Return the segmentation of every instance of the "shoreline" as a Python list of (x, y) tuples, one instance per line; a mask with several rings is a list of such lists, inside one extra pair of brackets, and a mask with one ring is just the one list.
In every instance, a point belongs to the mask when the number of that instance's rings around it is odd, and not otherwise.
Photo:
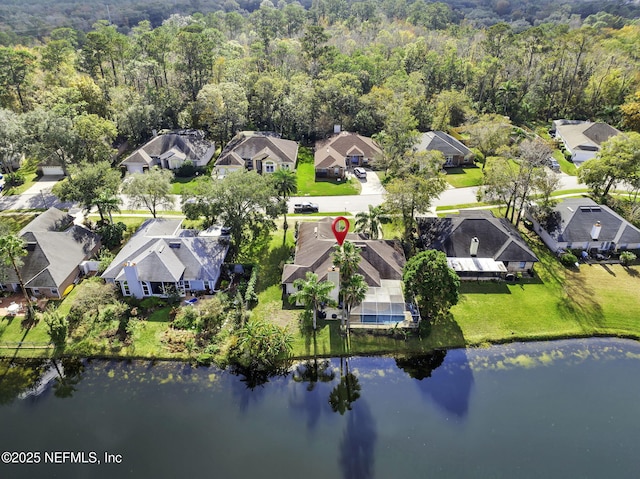
[[(468, 344), (463, 346), (458, 345), (440, 346), (422, 351), (415, 351), (396, 349), (381, 349), (377, 351), (352, 351), (340, 354), (327, 354), (293, 355), (286, 359), (289, 361), (299, 361), (311, 359), (321, 359), (347, 357), (404, 356), (417, 356), (435, 351), (465, 349), (483, 349), (506, 344), (545, 342), (599, 338), (621, 339), (640, 342), (640, 334), (624, 334), (596, 333), (598, 334), (541, 336), (531, 337), (514, 337)], [(198, 363), (194, 358), (185, 357), (181, 355), (177, 356), (160, 355), (154, 356), (107, 354), (83, 355), (68, 354), (24, 355), (17, 353), (28, 351), (30, 349), (12, 349), (0, 347), (0, 361), (7, 361), (37, 359), (83, 358), (89, 360), (123, 360), (174, 361), (206, 366), (212, 365), (222, 369), (226, 369), (214, 361), (209, 364)], [(11, 351), (11, 354), (5, 355), (3, 351)], [(44, 347), (36, 350), (44, 351)], [(55, 348), (51, 347), (47, 351)]]

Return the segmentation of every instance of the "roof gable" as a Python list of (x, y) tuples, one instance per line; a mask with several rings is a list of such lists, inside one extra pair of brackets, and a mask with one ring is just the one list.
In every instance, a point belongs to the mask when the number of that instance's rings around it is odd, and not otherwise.
[[(280, 163), (286, 163), (294, 166), (297, 160), (298, 146), (297, 142), (280, 138), (275, 133), (259, 132), (241, 132), (227, 145), (216, 161), (216, 165), (225, 165), (238, 164), (237, 158), (241, 158), (244, 165), (244, 161), (255, 159), (263, 159), (267, 156)], [(227, 158), (231, 155), (234, 155), (232, 159)]]
[(420, 143), (417, 147), (418, 150), (433, 150), (442, 152), (444, 155), (459, 156), (466, 156), (471, 154), (471, 150), (458, 140), (444, 132), (440, 131), (433, 131), (422, 134)]
[(599, 122), (594, 123), (590, 122), (580, 122), (572, 121), (562, 124), (558, 124), (556, 128), (557, 135), (561, 137), (571, 151), (576, 150), (596, 151), (600, 149), (601, 143), (620, 133), (620, 131), (605, 123)]
[[(331, 230), (332, 218), (326, 218), (315, 223), (304, 223), (299, 226), (294, 265), (286, 265), (283, 271), (281, 283), (290, 283), (296, 279), (305, 277), (306, 272), (316, 272), (321, 279), (326, 276), (328, 270), (332, 264), (332, 254), (336, 241)], [(369, 240), (361, 235), (351, 233), (347, 235), (347, 240), (354, 242), (360, 249), (361, 259), (358, 272), (364, 276), (368, 286), (380, 286), (381, 280), (386, 279), (400, 280), (405, 262), (404, 255), (399, 247), (395, 249), (394, 242), (382, 240)]]
[(343, 132), (316, 144), (316, 152), (314, 155), (314, 163), (316, 168), (320, 167), (345, 166), (345, 158), (348, 156), (359, 156), (349, 152), (357, 152), (365, 158), (369, 159), (373, 159), (382, 152), (378, 145), (369, 137), (365, 137), (355, 133)]
[(209, 161), (214, 151), (214, 143), (204, 139), (204, 133), (198, 130), (180, 130), (159, 135), (153, 138), (124, 160), (120, 165), (137, 164), (144, 164), (150, 166), (160, 159), (166, 159), (171, 157), (198, 162), (205, 163)]
[(149, 220), (143, 224), (124, 246), (120, 252), (102, 275), (103, 279), (117, 279), (121, 276), (124, 263), (129, 262), (136, 264), (139, 279), (143, 281), (158, 282), (176, 282), (182, 280), (215, 280), (218, 276), (229, 246), (227, 242), (215, 236), (202, 236), (186, 235), (179, 227), (181, 220), (169, 220), (159, 218)]
[[(41, 287), (58, 288), (77, 268), (80, 263), (90, 257), (100, 244), (99, 236), (85, 228), (77, 225), (73, 225), (73, 218), (69, 215), (54, 208), (50, 208), (24, 227), (20, 233), (21, 238), (27, 243), (27, 254), (23, 259), (23, 266), (19, 269), (23, 280), (28, 287)], [(12, 282), (17, 282), (16, 273), (9, 270), (7, 281)]]
[(451, 215), (444, 218), (423, 218), (418, 221), (420, 233), (420, 238), (423, 248), (431, 248), (443, 251), (448, 257), (465, 258), (471, 257), (470, 249), (472, 237), (478, 238), (479, 242), (477, 254), (477, 258), (491, 258), (498, 261), (518, 261), (537, 262), (537, 258), (511, 223), (503, 218), (496, 218), (488, 211), (468, 211), (458, 215)]
[(600, 222), (601, 228), (598, 241), (610, 241), (620, 244), (640, 242), (640, 230), (627, 221), (605, 205), (599, 205), (589, 198), (569, 198), (559, 203), (554, 207), (549, 220), (542, 226), (557, 242), (592, 242), (591, 231), (595, 222)]

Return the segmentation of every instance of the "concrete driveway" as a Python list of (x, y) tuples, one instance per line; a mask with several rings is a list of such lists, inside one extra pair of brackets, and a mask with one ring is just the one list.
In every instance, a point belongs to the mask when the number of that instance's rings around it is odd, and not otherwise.
[(349, 172), (349, 177), (353, 177), (358, 180), (361, 184), (362, 189), (360, 195), (384, 195), (386, 192), (377, 174), (373, 171), (368, 168), (364, 170), (368, 173), (367, 174), (366, 178), (358, 178), (354, 175)]
[(40, 209), (47, 208), (54, 206), (67, 208), (70, 204), (60, 202), (51, 192), (52, 187), (63, 177), (59, 176), (43, 176), (42, 178), (20, 195), (4, 196), (0, 198), (0, 210)]

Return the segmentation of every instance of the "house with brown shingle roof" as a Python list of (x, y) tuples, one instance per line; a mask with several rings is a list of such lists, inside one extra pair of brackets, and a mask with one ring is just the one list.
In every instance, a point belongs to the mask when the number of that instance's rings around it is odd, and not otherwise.
[(382, 154), (380, 147), (370, 138), (362, 136), (356, 133), (342, 132), (326, 140), (317, 143), (315, 149), (314, 158), (315, 174), (316, 178), (344, 178), (346, 171), (350, 168), (362, 166), (368, 166), (373, 159)]
[[(362, 274), (369, 288), (363, 302), (351, 311), (351, 323), (395, 323), (407, 320), (412, 321), (412, 310), (406, 306), (402, 290), (402, 275), (405, 262), (405, 256), (399, 244), (395, 241), (371, 240), (362, 234), (349, 233), (345, 240), (353, 242), (359, 250), (361, 258), (357, 273)], [(281, 282), (285, 296), (297, 291), (292, 283), (298, 279), (305, 279), (306, 273), (311, 272), (317, 273), (320, 281), (330, 280), (335, 283), (339, 281), (333, 265), (332, 254), (337, 243), (331, 229), (332, 218), (325, 218), (317, 222), (301, 223), (298, 231), (294, 264), (284, 264)]]
[(214, 176), (224, 176), (230, 172), (240, 169), (255, 170), (260, 174), (269, 174), (274, 172), (278, 169), (284, 169), (295, 170), (298, 151), (298, 146), (297, 142), (280, 138), (275, 132), (260, 132), (244, 131), (235, 136), (224, 149), (216, 161), (214, 172)]
[(155, 166), (173, 170), (183, 165), (185, 161), (191, 161), (195, 167), (203, 167), (207, 165), (215, 152), (215, 143), (205, 139), (204, 131), (196, 130), (180, 130), (161, 134), (155, 137), (120, 163), (121, 168), (126, 168), (128, 173), (141, 173)]
[(581, 166), (586, 161), (593, 158), (600, 149), (603, 142), (620, 133), (617, 129), (605, 123), (563, 119), (559, 120), (554, 120), (552, 130), (555, 130), (555, 137), (563, 142), (566, 149), (571, 155), (573, 163), (577, 166)]
[[(74, 284), (84, 272), (79, 266), (95, 255), (101, 245), (99, 236), (82, 226), (74, 224), (74, 218), (66, 213), (53, 207), (42, 213), (19, 232), (19, 236), (25, 243), (27, 255), (21, 260), (20, 275), (28, 294), (32, 297), (61, 298), (69, 287)], [(8, 267), (0, 290), (20, 291), (19, 280), (14, 270)]]
[(416, 151), (438, 151), (443, 154), (445, 162), (443, 167), (457, 167), (465, 165), (472, 165), (474, 156), (471, 150), (458, 140), (452, 136), (442, 131), (431, 131), (422, 134), (420, 138), (420, 142), (416, 147)]

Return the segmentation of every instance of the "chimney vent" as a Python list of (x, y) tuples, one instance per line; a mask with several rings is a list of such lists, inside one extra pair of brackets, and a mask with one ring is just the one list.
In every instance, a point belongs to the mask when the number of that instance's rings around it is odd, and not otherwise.
[(474, 257), (477, 256), (478, 249), (479, 245), (479, 240), (478, 238), (474, 236), (471, 240), (470, 249), (470, 256)]

